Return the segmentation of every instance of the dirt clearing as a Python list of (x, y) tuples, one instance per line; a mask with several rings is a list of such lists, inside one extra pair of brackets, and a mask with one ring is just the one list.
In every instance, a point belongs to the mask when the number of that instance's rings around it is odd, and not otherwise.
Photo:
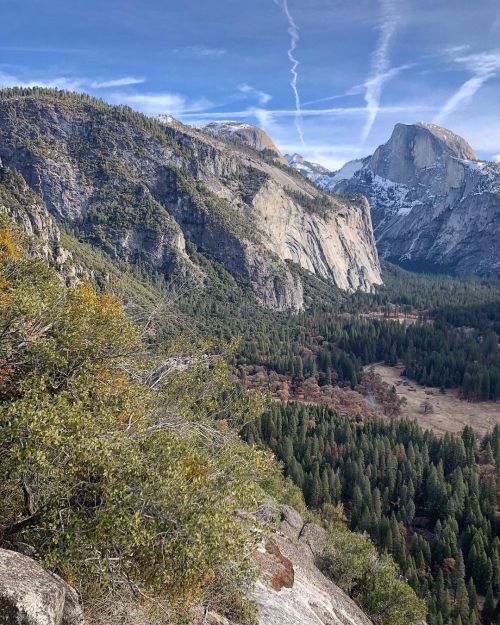
[[(439, 389), (423, 386), (401, 375), (402, 366), (391, 367), (380, 364), (375, 364), (365, 368), (380, 375), (383, 381), (389, 384), (394, 385), (399, 396), (406, 398), (407, 403), (402, 409), (402, 416), (407, 416), (417, 421), (424, 428), (429, 428), (440, 434), (447, 432), (458, 433), (467, 425), (472, 426), (480, 436), (492, 429), (495, 424), (500, 424), (500, 402), (469, 402), (460, 399), (456, 390), (447, 389), (445, 394), (441, 393)], [(424, 415), (424, 405), (427, 411)]]

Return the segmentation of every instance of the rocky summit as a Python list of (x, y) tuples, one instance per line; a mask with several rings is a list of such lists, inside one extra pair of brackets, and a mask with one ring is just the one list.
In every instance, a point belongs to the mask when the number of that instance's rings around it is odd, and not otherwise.
[(205, 125), (203, 129), (210, 133), (228, 138), (233, 138), (246, 144), (258, 151), (269, 151), (273, 157), (278, 158), (281, 162), (286, 164), (286, 158), (281, 155), (281, 153), (271, 138), (265, 131), (260, 128), (244, 122), (226, 120), (228, 121), (212, 122)]
[(314, 177), (314, 182), (323, 188), (342, 194), (360, 193), (369, 199), (379, 254), (383, 257), (415, 267), (445, 270), (462, 275), (471, 274), (498, 274), (500, 267), (500, 164), (478, 160), (474, 151), (466, 141), (451, 131), (430, 123), (420, 123), (412, 125), (397, 124), (388, 142), (378, 148), (372, 156), (350, 162), (338, 171)]
[(88, 96), (40, 89), (10, 89), (0, 93), (0, 158), (5, 169), (16, 172), (39, 199), (34, 204), (44, 204), (55, 222), (116, 260), (138, 264), (170, 279), (203, 281), (203, 271), (190, 256), (188, 243), (222, 265), (242, 284), (247, 284), (265, 306), (279, 310), (303, 308), (303, 286), (295, 266), (299, 266), (344, 290), (369, 290), (381, 281), (368, 204), (364, 198), (347, 199), (332, 196), (316, 188), (283, 162), (282, 157), (254, 130), (251, 141), (236, 137), (231, 140), (221, 133), (188, 127), (170, 117), (158, 121), (121, 106), (114, 107)]

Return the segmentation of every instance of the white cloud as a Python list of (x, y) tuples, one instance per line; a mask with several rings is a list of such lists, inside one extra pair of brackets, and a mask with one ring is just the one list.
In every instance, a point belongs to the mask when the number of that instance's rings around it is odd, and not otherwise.
[(498, 163), (500, 163), (500, 154), (496, 154), (498, 155), (493, 155), (493, 160)]
[(218, 58), (226, 54), (228, 50), (221, 48), (213, 48), (203, 45), (194, 45), (178, 48), (172, 50), (172, 54), (187, 58)]
[(23, 87), (32, 87), (37, 86), (41, 87), (62, 89), (71, 90), (76, 90), (81, 89), (84, 85), (84, 81), (79, 78), (58, 77), (44, 78), (30, 78), (20, 77), (15, 75), (0, 71), (0, 87), (12, 87), (16, 86)]
[(180, 94), (167, 92), (163, 93), (152, 93), (140, 94), (118, 93), (110, 94), (109, 99), (114, 103), (126, 104), (149, 115), (155, 115), (167, 113), (175, 115), (190, 114), (203, 111), (212, 106), (212, 102), (204, 97), (194, 100), (189, 99)]
[(255, 97), (259, 103), (263, 105), (268, 103), (272, 98), (272, 96), (263, 91), (257, 89), (245, 83), (243, 83), (238, 86), (239, 91), (246, 96)]
[(450, 96), (434, 119), (435, 123), (441, 123), (452, 113), (458, 108), (470, 102), (478, 90), (489, 80), (497, 75), (500, 71), (500, 50), (494, 50), (492, 51), (459, 57), (453, 60), (474, 75), (466, 81)]
[(463, 45), (459, 45), (450, 47), (445, 49), (444, 52), (445, 55), (449, 56), (464, 52), (470, 49), (471, 46), (469, 44), (465, 44)]
[[(293, 109), (273, 109), (247, 108), (243, 110), (233, 111), (211, 111), (207, 110), (201, 113), (186, 113), (184, 117), (187, 119), (191, 118), (202, 119), (241, 119), (265, 115), (269, 118), (294, 117), (297, 112)], [(366, 114), (366, 108), (361, 106), (356, 107), (337, 107), (318, 109), (301, 109), (301, 115), (304, 117), (326, 117), (330, 116), (347, 117), (361, 116)], [(426, 105), (410, 104), (379, 107), (378, 114), (411, 114), (415, 116), (419, 116), (423, 113), (431, 113), (435, 111), (435, 107)]]
[(252, 109), (251, 108), (253, 117), (256, 121), (256, 125), (261, 128), (271, 136), (275, 136), (278, 132), (280, 130), (277, 126), (277, 119), (273, 112), (262, 108), (256, 107)]
[(365, 83), (365, 97), (367, 117), (362, 133), (362, 140), (366, 140), (372, 128), (379, 111), (383, 86), (388, 80), (396, 75), (403, 68), (390, 68), (389, 50), (398, 22), (398, 13), (396, 4), (396, 0), (381, 0), (382, 19), (380, 26), (380, 32), (377, 45), (372, 55), (372, 64), (371, 73)]
[[(106, 94), (106, 99), (113, 104), (126, 104), (149, 115), (157, 115), (163, 113), (168, 113), (178, 115), (204, 111), (213, 106), (212, 102), (204, 97), (191, 99), (177, 93), (168, 92), (152, 93), (132, 93), (124, 91), (113, 91)], [(35, 86), (62, 89), (73, 91), (80, 91), (90, 89), (99, 89), (128, 86), (145, 82), (144, 78), (127, 77), (105, 80), (99, 80), (77, 77), (58, 77), (28, 78), (7, 73), (0, 70), (0, 87), (31, 87)]]
[(99, 81), (94, 81), (90, 82), (88, 86), (92, 88), (107, 88), (124, 86), (140, 84), (145, 82), (145, 78), (126, 77), (121, 78)]
[(0, 71), (0, 87), (7, 87), (17, 86), (22, 87), (32, 87), (37, 86), (41, 87), (63, 89), (71, 91), (87, 89), (94, 89), (124, 86), (138, 84), (145, 82), (144, 78), (125, 77), (106, 80), (95, 80), (87, 78), (77, 77), (67, 77), (63, 76), (28, 78), (3, 72)]

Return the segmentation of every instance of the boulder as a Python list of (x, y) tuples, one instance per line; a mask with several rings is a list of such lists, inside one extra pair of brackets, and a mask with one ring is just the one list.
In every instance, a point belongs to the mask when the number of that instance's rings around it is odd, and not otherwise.
[(44, 569), (32, 559), (22, 554), (0, 548), (0, 625), (83, 625), (84, 621), (83, 614), (78, 602), (77, 593), (60, 578)]

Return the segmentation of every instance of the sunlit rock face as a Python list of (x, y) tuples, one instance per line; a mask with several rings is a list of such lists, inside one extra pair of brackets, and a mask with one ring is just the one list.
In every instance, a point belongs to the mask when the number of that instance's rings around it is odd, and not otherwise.
[(326, 209), (321, 203), (324, 193), (291, 169), (259, 129), (244, 129), (248, 140), (230, 141), (211, 131), (186, 126), (169, 116), (159, 121), (80, 95), (45, 91), (32, 94), (6, 93), (0, 99), (0, 156), (5, 166), (20, 173), (27, 186), (37, 195), (57, 224), (78, 232), (85, 241), (103, 250), (114, 260), (138, 264), (170, 278), (199, 277), (202, 271), (189, 256), (188, 242), (223, 266), (241, 284), (250, 288), (262, 304), (272, 309), (297, 311), (304, 307), (303, 284), (294, 263), (336, 286), (348, 290), (369, 290), (381, 281), (368, 204), (363, 200), (328, 196)]
[(476, 154), (466, 141), (451, 131), (429, 123), (411, 125), (397, 124), (388, 142), (378, 148), (371, 157), (348, 163), (339, 171), (315, 177), (316, 184), (340, 194), (362, 193), (369, 201), (378, 249), (382, 257), (418, 267), (442, 269), (460, 274), (499, 274), (500, 267), (500, 164), (477, 160)]
[(281, 523), (277, 531), (270, 537), (263, 541), (258, 558), (261, 565), (261, 577), (252, 595), (258, 606), (259, 625), (363, 625), (371, 625), (371, 621), (351, 599), (339, 588), (324, 576), (315, 565), (315, 559), (322, 551), (326, 537), (325, 531), (320, 527), (312, 523), (305, 522), (297, 512), (288, 506), (282, 506), (281, 511)]

